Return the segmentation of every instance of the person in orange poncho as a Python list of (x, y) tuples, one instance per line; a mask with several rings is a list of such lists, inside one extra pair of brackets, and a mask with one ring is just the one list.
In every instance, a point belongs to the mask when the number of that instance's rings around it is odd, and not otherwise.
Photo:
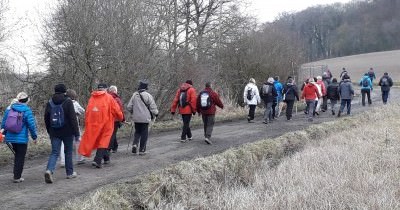
[(120, 107), (110, 94), (106, 92), (107, 86), (106, 84), (99, 84), (97, 90), (92, 92), (91, 97), (89, 100), (85, 115), (85, 130), (83, 135), (81, 141), (79, 148), (79, 153), (84, 156), (89, 157), (91, 156), (92, 150), (97, 149), (96, 155), (92, 164), (94, 166), (97, 168), (101, 168), (102, 167), (101, 163), (104, 158), (104, 164), (108, 164), (110, 160), (109, 160), (108, 148), (111, 137), (113, 132), (115, 120), (119, 121), (123, 121), (123, 114)]

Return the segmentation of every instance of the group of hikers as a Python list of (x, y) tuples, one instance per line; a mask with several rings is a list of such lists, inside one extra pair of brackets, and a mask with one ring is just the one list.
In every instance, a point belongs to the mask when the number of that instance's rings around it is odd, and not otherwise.
[[(273, 78), (269, 77), (263, 85), (259, 89), (254, 78), (250, 78), (249, 83), (245, 86), (243, 95), (245, 104), (249, 106), (249, 113), (247, 119), (249, 123), (254, 122), (255, 114), (255, 110), (258, 104), (263, 100), (265, 109), (263, 120), (263, 124), (268, 124), (279, 117), (284, 107), (286, 107), (286, 118), (288, 121), (292, 120), (294, 104), (301, 99), (306, 105), (304, 112), (308, 117), (308, 121), (312, 122), (315, 115), (320, 115), (320, 111), (324, 112), (328, 111), (328, 99), (330, 102), (330, 107), (332, 115), (336, 115), (335, 105), (340, 101), (340, 106), (336, 116), (340, 117), (344, 111), (344, 108), (347, 107), (347, 115), (351, 115), (351, 103), (355, 93), (351, 79), (347, 70), (343, 68), (338, 80), (337, 78), (333, 78), (332, 73), (328, 70), (321, 75), (323, 76), (312, 77), (305, 80), (301, 87), (300, 93), (293, 77), (288, 77), (284, 85), (280, 81), (278, 76)], [(373, 68), (370, 68), (362, 77), (358, 83), (361, 87), (361, 96), (362, 106), (366, 105), (365, 101), (367, 96), (369, 106), (372, 104), (371, 95), (373, 88), (373, 82), (376, 76)], [(377, 84), (381, 87), (381, 91), (383, 104), (386, 104), (389, 96), (390, 89), (393, 85), (392, 79), (386, 71)]]

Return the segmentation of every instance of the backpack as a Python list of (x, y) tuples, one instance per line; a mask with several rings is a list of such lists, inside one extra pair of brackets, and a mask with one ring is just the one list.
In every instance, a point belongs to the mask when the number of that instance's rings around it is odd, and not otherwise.
[(362, 82), (362, 87), (369, 87), (369, 85), (368, 78), (364, 78)]
[(247, 98), (248, 100), (252, 100), (253, 96), (252, 91), (253, 93), (252, 88), (248, 88), (247, 93)]
[(383, 77), (381, 81), (381, 86), (389, 86), (389, 82), (387, 78), (388, 77)]
[(19, 112), (11, 108), (8, 114), (5, 124), (5, 130), (9, 132), (15, 133), (19, 133), (22, 131), (23, 123), (23, 112)]
[(211, 100), (210, 93), (206, 91), (202, 91), (200, 94), (200, 108), (204, 110), (206, 110), (210, 108), (211, 106)]
[(180, 107), (184, 107), (188, 105), (189, 104), (187, 100), (187, 92), (189, 88), (185, 90), (180, 90), (179, 101), (179, 105)]
[(272, 94), (272, 85), (268, 85), (264, 84), (262, 90), (264, 96), (268, 96), (267, 95), (271, 96)]
[(59, 128), (63, 127), (65, 123), (65, 119), (63, 107), (61, 106), (68, 100), (65, 100), (62, 104), (56, 105), (50, 98), (49, 103), (51, 108), (50, 113), (50, 126), (53, 128)]

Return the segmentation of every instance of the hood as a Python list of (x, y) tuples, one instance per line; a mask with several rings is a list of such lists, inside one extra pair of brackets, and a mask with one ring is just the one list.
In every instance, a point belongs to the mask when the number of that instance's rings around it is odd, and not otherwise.
[(54, 104), (58, 105), (64, 102), (66, 99), (67, 98), (65, 94), (63, 93), (57, 93), (52, 96), (52, 100)]
[(367, 75), (364, 75), (362, 79), (365, 80), (363, 79), (371, 78)]
[(183, 83), (180, 87), (180, 90), (185, 91), (193, 86), (187, 83)]
[(108, 93), (105, 91), (95, 90), (97, 91), (94, 91), (90, 94), (94, 97), (97, 97), (102, 96)]
[(29, 110), (29, 108), (27, 104), (21, 103), (16, 103), (12, 105), (11, 108), (19, 112), (24, 112), (28, 110)]

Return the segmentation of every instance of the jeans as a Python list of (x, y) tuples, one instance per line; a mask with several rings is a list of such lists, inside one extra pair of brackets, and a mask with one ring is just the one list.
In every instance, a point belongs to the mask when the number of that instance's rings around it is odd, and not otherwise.
[[(182, 114), (183, 127), (182, 128), (181, 140), (186, 140), (186, 136), (187, 138), (191, 138), (192, 136), (192, 135), (190, 127), (190, 123), (192, 115), (193, 114)], [(136, 122), (135, 124), (135, 129), (136, 127)]]
[(148, 130), (149, 124), (147, 123), (135, 123), (135, 129), (133, 145), (139, 145), (139, 152), (145, 152), (148, 138)]
[(365, 106), (365, 95), (367, 95), (368, 100), (368, 104), (372, 104), (370, 93), (371, 91), (368, 89), (363, 89), (361, 90), (362, 98), (362, 105)]
[(65, 167), (67, 176), (73, 174), (73, 164), (72, 160), (73, 146), (73, 136), (68, 136), (70, 137), (59, 137), (61, 138), (55, 137), (50, 137), (51, 141), (51, 145), (52, 149), (51, 154), (49, 158), (47, 166), (47, 170), (51, 171), (53, 173), (55, 170), (56, 165), (58, 157), (59, 157), (61, 148), (61, 143), (64, 143), (65, 164)]
[(382, 91), (382, 100), (384, 104), (386, 104), (389, 96), (389, 90), (387, 91)]
[(271, 122), (273, 118), (273, 110), (272, 105), (273, 107), (273, 102), (265, 102), (264, 120), (264, 122)]
[(202, 118), (204, 126), (204, 134), (205, 138), (211, 138), (211, 136), (212, 134), (215, 121), (215, 115), (202, 115)]
[(13, 171), (14, 175), (14, 179), (20, 179), (22, 175), (24, 164), (25, 157), (27, 150), (27, 144), (22, 144), (12, 143), (12, 147), (15, 152), (14, 158), (14, 167)]
[(315, 110), (315, 105), (316, 103), (315, 102), (317, 101), (313, 100), (306, 100), (307, 107), (308, 119), (311, 120), (313, 119), (313, 115), (314, 115), (313, 111)]
[(293, 100), (287, 100), (286, 103), (287, 105), (286, 110), (286, 114), (287, 120), (290, 120), (292, 118), (292, 114), (295, 101)]
[(344, 109), (344, 108), (347, 104), (347, 114), (349, 115), (351, 111), (351, 99), (342, 99), (341, 102), (341, 104), (339, 112), (342, 113)]
[(248, 119), (250, 120), (254, 120), (255, 116), (255, 113), (256, 105), (249, 105), (249, 110)]

